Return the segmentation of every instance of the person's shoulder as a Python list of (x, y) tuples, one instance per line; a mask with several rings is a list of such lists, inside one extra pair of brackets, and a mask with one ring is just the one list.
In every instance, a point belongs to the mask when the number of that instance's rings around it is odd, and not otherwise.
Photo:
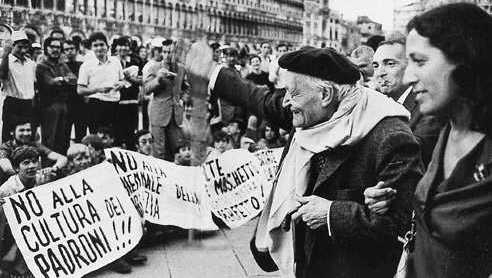
[(391, 116), (384, 118), (371, 130), (366, 139), (372, 144), (377, 146), (388, 145), (399, 145), (411, 143), (412, 144), (417, 142), (410, 128), (406, 119), (402, 117)]
[(38, 151), (39, 151), (45, 155), (47, 155), (52, 152), (54, 152), (51, 149), (39, 142), (36, 142), (32, 143), (32, 146), (38, 149)]

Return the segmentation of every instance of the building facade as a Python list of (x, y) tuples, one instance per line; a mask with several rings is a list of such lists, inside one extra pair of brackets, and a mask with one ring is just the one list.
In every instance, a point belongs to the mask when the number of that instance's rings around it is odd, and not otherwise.
[(0, 23), (9, 25), (16, 29), (24, 28), (32, 40), (40, 42), (54, 29), (61, 29), (69, 37), (78, 36), (83, 39), (95, 31), (104, 31), (109, 38), (122, 35), (130, 35), (144, 41), (156, 36), (162, 36), (170, 38), (183, 38), (192, 40), (202, 37), (205, 33), (210, 40), (257, 42), (274, 40), (298, 45), (302, 40), (302, 27), (303, 0), (145, 0), (0, 0)]
[(372, 20), (367, 16), (358, 16), (356, 23), (359, 28), (360, 28), (361, 40), (362, 43), (366, 43), (368, 39), (372, 36), (379, 35), (383, 35), (382, 26), (383, 25)]
[(304, 35), (303, 44), (321, 47), (331, 47), (341, 52), (345, 52), (346, 53), (360, 44), (360, 30), (354, 23), (344, 20), (339, 12), (330, 8), (329, 5), (329, 0), (304, 0)]
[(407, 24), (413, 17), (425, 11), (430, 9), (441, 5), (446, 4), (461, 2), (465, 2), (472, 3), (477, 5), (492, 15), (492, 0), (394, 0), (394, 13), (393, 28), (395, 31), (399, 31), (404, 32)]

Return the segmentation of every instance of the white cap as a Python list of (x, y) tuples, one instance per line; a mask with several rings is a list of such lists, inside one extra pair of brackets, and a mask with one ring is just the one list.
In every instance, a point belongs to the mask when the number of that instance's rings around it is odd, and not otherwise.
[(25, 32), (26, 31), (20, 30), (18, 31), (13, 31), (11, 36), (11, 40), (15, 43), (15, 42), (24, 40), (28, 40), (28, 38)]
[(163, 47), (163, 43), (165, 40), (164, 38), (160, 37), (155, 37), (157, 38), (153, 38), (150, 43), (151, 47)]
[(32, 43), (31, 47), (34, 48), (41, 48), (41, 44), (36, 42), (34, 43)]

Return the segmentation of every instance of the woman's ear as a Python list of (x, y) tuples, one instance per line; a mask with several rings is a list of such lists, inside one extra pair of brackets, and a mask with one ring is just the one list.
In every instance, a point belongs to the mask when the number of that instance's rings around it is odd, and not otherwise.
[(331, 85), (329, 86), (324, 86), (324, 88), (322, 90), (322, 94), (321, 103), (322, 107), (326, 107), (330, 105), (334, 100), (337, 94), (337, 89), (335, 86)]

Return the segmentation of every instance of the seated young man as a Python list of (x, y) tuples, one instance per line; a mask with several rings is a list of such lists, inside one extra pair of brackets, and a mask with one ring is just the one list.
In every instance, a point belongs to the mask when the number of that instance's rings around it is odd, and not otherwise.
[(12, 140), (5, 142), (0, 145), (0, 169), (6, 177), (16, 174), (12, 165), (12, 154), (15, 149), (22, 146), (31, 146), (36, 148), (40, 154), (42, 166), (51, 164), (51, 171), (53, 174), (57, 174), (59, 170), (65, 166), (67, 162), (67, 158), (64, 156), (55, 152), (38, 142), (34, 141), (31, 123), (27, 121), (19, 121), (14, 127), (12, 131)]
[[(0, 204), (4, 204), (6, 198), (12, 195), (23, 191), (32, 188), (37, 185), (37, 171), (40, 165), (40, 159), (41, 155), (37, 148), (32, 146), (21, 146), (13, 151), (11, 155), (13, 168), (17, 174), (10, 177), (5, 183), (0, 186)], [(7, 267), (3, 267), (0, 271), (1, 277), (23, 277), (33, 277), (20, 254), (13, 238), (11, 234), (7, 223), (5, 217), (0, 217), (0, 250), (2, 265)], [(0, 212), (3, 214), (3, 210)]]
[(186, 140), (185, 140), (178, 146), (178, 150), (175, 154), (175, 164), (183, 166), (191, 166), (193, 155), (190, 142)]

